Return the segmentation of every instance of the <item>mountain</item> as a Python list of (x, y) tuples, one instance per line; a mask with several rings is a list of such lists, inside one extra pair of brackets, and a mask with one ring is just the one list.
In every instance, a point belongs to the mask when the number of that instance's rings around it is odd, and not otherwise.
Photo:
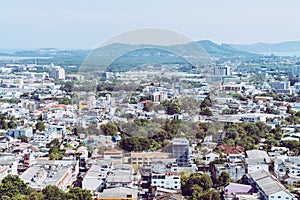
[(230, 45), (226, 44), (221, 44), (219, 45), (209, 40), (203, 40), (198, 42), (207, 53), (212, 56), (217, 57), (252, 57), (257, 56), (256, 54), (241, 50), (237, 49), (234, 47)]
[(289, 53), (290, 51), (291, 55), (292, 55), (297, 52), (299, 55), (300, 49), (300, 41), (287, 41), (289, 42), (271, 43), (260, 43), (245, 45), (229, 44), (229, 46), (238, 50), (243, 51), (257, 53), (282, 53), (284, 52)]

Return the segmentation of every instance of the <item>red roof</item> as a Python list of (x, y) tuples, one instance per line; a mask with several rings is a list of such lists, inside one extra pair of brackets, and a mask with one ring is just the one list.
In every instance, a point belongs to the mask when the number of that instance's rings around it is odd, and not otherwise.
[(216, 147), (222, 151), (222, 153), (229, 154), (239, 154), (244, 152), (245, 150), (246, 149), (238, 145), (236, 146), (230, 146), (226, 144), (223, 144)]

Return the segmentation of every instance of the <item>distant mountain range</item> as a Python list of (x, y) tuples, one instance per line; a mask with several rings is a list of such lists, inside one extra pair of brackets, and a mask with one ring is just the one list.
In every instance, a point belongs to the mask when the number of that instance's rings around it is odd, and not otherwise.
[(237, 49), (231, 45), (227, 44), (217, 44), (209, 40), (203, 40), (198, 42), (207, 53), (212, 56), (219, 57), (250, 57), (257, 56), (256, 54), (248, 52), (243, 50)]
[[(57, 65), (66, 66), (74, 65), (79, 67), (85, 61), (87, 57), (93, 54), (97, 54), (94, 60), (90, 60), (95, 63), (99, 62), (99, 58), (101, 58), (102, 62), (106, 61), (112, 66), (114, 65), (117, 69), (121, 66), (125, 66), (125, 68), (129, 69), (135, 66), (146, 64), (181, 64), (186, 62), (184, 57), (195, 57), (192, 55), (198, 55), (200, 46), (202, 52), (212, 58), (218, 58), (216, 62), (222, 63), (223, 61), (232, 60), (246, 60), (259, 58), (262, 53), (279, 55), (283, 52), (289, 52), (285, 55), (300, 55), (300, 41), (294, 41), (271, 44), (265, 43), (260, 43), (247, 45), (227, 44), (217, 44), (209, 40), (204, 40), (193, 43), (174, 45), (170, 48), (175, 48), (179, 54), (175, 55), (166, 48), (161, 48), (157, 45), (134, 45), (140, 47), (139, 49), (132, 51), (132, 45), (128, 44), (116, 43), (108, 45), (100, 49), (82, 50), (63, 50), (50, 48), (23, 50), (0, 50), (0, 64), (4, 64), (13, 62), (27, 64), (36, 62), (39, 64), (49, 64), (53, 63)], [(113, 63), (109, 63), (111, 59), (110, 54), (117, 49), (121, 50), (124, 54), (121, 56), (114, 59)], [(17, 57), (22, 57), (22, 60), (18, 60)], [(184, 55), (181, 57), (177, 56), (179, 55)], [(199, 56), (195, 59), (199, 60)], [(6, 59), (11, 57), (11, 60)]]
[(260, 43), (245, 45), (230, 44), (228, 45), (237, 50), (255, 53), (272, 53), (272, 52), (276, 54), (277, 53), (284, 53), (282, 52), (290, 53), (290, 55), (293, 55), (293, 53), (300, 53), (300, 41), (287, 41), (289, 42), (271, 43)]

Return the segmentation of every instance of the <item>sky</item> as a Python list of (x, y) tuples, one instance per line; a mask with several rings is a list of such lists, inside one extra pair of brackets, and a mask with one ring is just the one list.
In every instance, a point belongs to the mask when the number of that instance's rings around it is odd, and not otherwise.
[(135, 29), (150, 27), (172, 30), (180, 33), (193, 40), (211, 40), (217, 43), (249, 44), (260, 42), (274, 43), (278, 42), (300, 40), (300, 0), (289, 0), (285, 1), (279, 0), (190, 0), (93, 0), (0, 0), (0, 49), (9, 48), (40, 48), (87, 49), (93, 48), (121, 33)]

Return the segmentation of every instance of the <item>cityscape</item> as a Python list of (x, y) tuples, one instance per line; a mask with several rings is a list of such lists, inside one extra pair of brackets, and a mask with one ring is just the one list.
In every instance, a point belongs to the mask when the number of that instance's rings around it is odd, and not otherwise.
[[(300, 39), (293, 35), (298, 31), (296, 24), (292, 32), (286, 25), (286, 31), (265, 34), (269, 28), (265, 28), (256, 19), (267, 20), (269, 16), (275, 17), (269, 24), (293, 23), (297, 18), (296, 6), (277, 3), (269, 10), (268, 16), (257, 6), (259, 2), (241, 4), (236, 2), (220, 3), (231, 13), (220, 21), (229, 27), (238, 25), (240, 21), (247, 18), (250, 26), (261, 28), (261, 34), (254, 33), (248, 34), (225, 33), (226, 29), (216, 35), (206, 31), (216, 29), (204, 24), (200, 8), (204, 8), (203, 15), (213, 11), (211, 3), (191, 1), (190, 5), (179, 1), (173, 4), (175, 12), (184, 5), (190, 9), (181, 13), (187, 15), (180, 17), (174, 14), (164, 17), (165, 7), (144, 2), (150, 8), (157, 8), (157, 16), (148, 18), (148, 9), (134, 10), (141, 5), (136, 1), (127, 4), (121, 3), (123, 9), (107, 8), (113, 4), (103, 1), (95, 2), (35, 2), (31, 0), (21, 6), (21, 0), (0, 2), (0, 10), (7, 19), (3, 26), (3, 38), (0, 42), (0, 199), (27, 200), (93, 200), (239, 200), (300, 200)], [(190, 15), (196, 16), (205, 30), (190, 26), (187, 20)], [(257, 17), (251, 18), (252, 14), (247, 13), (239, 19), (236, 14), (249, 8), (257, 9)], [(29, 12), (24, 17), (5, 15), (23, 9)], [(100, 39), (93, 35), (82, 35), (91, 26), (100, 35)], [(276, 19), (278, 9), (287, 14), (280, 20)], [(24, 36), (15, 30), (24, 23)], [(47, 15), (52, 8), (57, 8), (57, 16)], [(37, 25), (38, 34), (25, 28)], [(217, 23), (213, 17), (205, 19), (212, 24)], [(74, 31), (84, 23), (87, 29)], [(141, 19), (131, 17), (130, 13), (139, 15)], [(15, 27), (9, 31), (8, 21)], [(56, 28), (50, 35), (47, 28)], [(94, 23), (98, 19), (101, 29)], [(270, 4), (262, 3), (265, 9)], [(216, 8), (220, 15), (224, 12)], [(58, 16), (64, 16), (60, 22)], [(56, 35), (59, 29), (62, 35)], [(70, 37), (62, 37), (68, 33)]]

